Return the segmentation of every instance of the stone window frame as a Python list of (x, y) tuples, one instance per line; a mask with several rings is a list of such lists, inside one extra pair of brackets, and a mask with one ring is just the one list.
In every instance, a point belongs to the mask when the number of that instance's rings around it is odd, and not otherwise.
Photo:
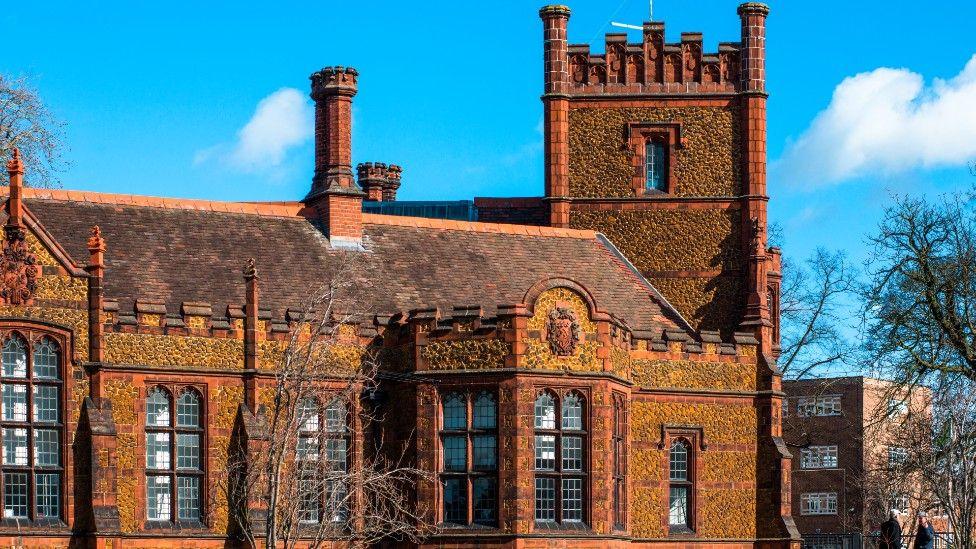
[[(144, 481), (141, 500), (144, 507), (145, 526), (146, 530), (191, 529), (205, 529), (208, 515), (206, 496), (210, 482), (208, 425), (209, 415), (207, 386), (201, 383), (164, 380), (146, 380), (145, 393), (142, 397), (142, 412), (140, 416), (142, 431), (142, 450), (140, 457)], [(148, 519), (148, 476), (167, 476), (171, 477), (170, 488), (170, 520)], [(178, 480), (180, 476), (199, 478), (199, 520), (179, 519)], [(166, 469), (149, 469), (146, 462), (146, 435), (150, 432), (166, 432), (170, 434), (170, 467)], [(200, 434), (199, 471), (194, 471), (178, 468), (178, 457), (177, 452), (178, 434)], [(170, 426), (148, 426), (148, 412), (146, 404), (151, 393), (157, 389), (163, 391), (167, 396), (170, 407)], [(182, 426), (177, 427), (178, 413), (178, 400), (187, 391), (195, 392), (199, 399), (199, 427), (195, 428)]]
[[(684, 147), (682, 139), (681, 124), (672, 122), (662, 122), (630, 121), (625, 124), (625, 141), (631, 160), (633, 171), (631, 186), (635, 196), (661, 196), (674, 194), (677, 184), (675, 172), (676, 163), (675, 158), (675, 151)], [(646, 165), (646, 143), (653, 140), (663, 142), (665, 150), (666, 166), (664, 191), (651, 190), (647, 189)]]
[[(501, 507), (502, 503), (499, 474), (500, 450), (499, 429), (500, 415), (498, 390), (496, 386), (466, 386), (443, 386), (438, 389), (437, 422), (438, 437), (437, 468), (438, 473), (437, 520), (438, 524), (451, 528), (497, 528), (500, 523)], [(463, 479), (465, 486), (466, 519), (465, 523), (455, 522), (447, 522), (445, 518), (444, 484), (447, 479)], [(495, 500), (494, 521), (475, 521), (474, 483), (478, 479), (494, 480)], [(445, 437), (465, 437), (465, 471), (447, 471), (445, 465)], [(449, 395), (460, 395), (465, 403), (465, 429), (446, 429), (444, 419), (444, 403)], [(474, 438), (479, 436), (493, 436), (495, 441), (494, 469), (482, 469), (474, 467)], [(474, 414), (476, 401), (483, 394), (489, 395), (494, 401), (494, 428), (478, 428), (474, 426)]]
[[(65, 519), (69, 496), (66, 492), (68, 471), (66, 467), (69, 447), (66, 443), (67, 413), (67, 375), (69, 363), (73, 354), (72, 336), (68, 331), (46, 323), (20, 320), (12, 321), (0, 320), (0, 346), (13, 336), (21, 337), (26, 345), (26, 377), (5, 377), (0, 367), (0, 380), (10, 380), (27, 384), (27, 422), (2, 422), (3, 426), (23, 427), (28, 429), (28, 466), (0, 465), (0, 502), (4, 502), (5, 488), (3, 473), (20, 472), (27, 474), (28, 518), (0, 518), (0, 525), (7, 527), (27, 528), (36, 527), (45, 528), (66, 527)], [(37, 517), (36, 500), (36, 473), (55, 473), (59, 475), (58, 490), (58, 517)], [(37, 469), (35, 465), (33, 432), (37, 427), (55, 430), (58, 434), (59, 465), (55, 467)], [(58, 390), (58, 406), (59, 420), (53, 424), (33, 421), (33, 389), (35, 385), (57, 386)], [(56, 379), (45, 379), (39, 382), (34, 382), (34, 346), (45, 339), (52, 341), (58, 348), (58, 370)]]
[[(299, 432), (296, 436), (296, 461), (301, 461), (301, 457), (297, 455), (297, 446), (299, 441), (305, 439), (315, 439), (317, 445), (314, 460), (315, 467), (312, 471), (317, 475), (322, 475), (322, 481), (329, 483), (329, 472), (337, 470), (330, 468), (328, 457), (328, 440), (343, 440), (345, 444), (344, 454), (345, 460), (340, 476), (347, 476), (350, 466), (350, 457), (352, 450), (352, 404), (340, 395), (334, 393), (325, 401), (313, 395), (303, 398), (313, 402), (316, 416), (316, 427), (314, 431), (302, 431), (304, 422), (301, 417), (296, 418), (299, 422)], [(312, 475), (299, 474), (299, 482), (310, 480), (317, 485), (315, 492), (317, 496), (316, 507), (319, 516), (316, 521), (298, 520), (302, 528), (320, 524), (330, 515), (329, 522), (333, 524), (345, 524), (351, 515), (352, 510), (346, 501), (350, 494), (350, 487), (345, 485), (342, 506), (337, 506), (335, 501), (330, 502), (330, 491), (322, 489), (319, 479)], [(344, 413), (341, 430), (329, 430), (329, 410), (336, 405), (341, 405)], [(299, 507), (299, 513), (305, 511)]]
[[(533, 504), (532, 509), (533, 523), (536, 530), (588, 530), (591, 523), (592, 473), (592, 453), (590, 444), (592, 439), (592, 395), (587, 387), (546, 385), (537, 388), (534, 394), (532, 420), (532, 440)], [(536, 509), (535, 502), (536, 479), (542, 477), (555, 478), (555, 521), (541, 521), (535, 518)], [(581, 479), (582, 492), (581, 497), (581, 519), (578, 521), (562, 519), (564, 505), (563, 496), (563, 479)], [(554, 464), (553, 470), (540, 470), (535, 467), (535, 437), (555, 435)], [(535, 427), (535, 404), (543, 394), (549, 394), (554, 400), (555, 428), (551, 430)], [(581, 470), (563, 471), (563, 440), (565, 436), (581, 437)], [(564, 429), (562, 425), (563, 419), (563, 403), (569, 395), (575, 395), (581, 400), (581, 430)]]
[(611, 448), (612, 454), (611, 472), (612, 476), (612, 528), (619, 531), (626, 531), (628, 511), (627, 471), (629, 466), (627, 447), (629, 420), (626, 395), (622, 393), (614, 392), (612, 396)]
[[(662, 450), (661, 465), (664, 479), (661, 483), (661, 495), (664, 512), (661, 518), (663, 529), (668, 532), (670, 537), (693, 536), (698, 530), (700, 484), (698, 478), (699, 472), (702, 467), (702, 455), (707, 449), (704, 428), (698, 425), (682, 424), (662, 424), (658, 449)], [(670, 524), (670, 489), (672, 484), (670, 480), (670, 449), (675, 441), (683, 441), (687, 446), (689, 454), (688, 461), (688, 475), (689, 495), (687, 528), (672, 528)]]

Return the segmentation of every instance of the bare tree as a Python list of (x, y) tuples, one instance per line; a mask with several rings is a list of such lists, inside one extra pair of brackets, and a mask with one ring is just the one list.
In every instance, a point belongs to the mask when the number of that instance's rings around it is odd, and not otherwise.
[(57, 176), (66, 166), (62, 156), (65, 146), (63, 142), (64, 123), (58, 120), (44, 104), (37, 93), (23, 77), (11, 79), (0, 74), (0, 158), (6, 159), (10, 157), (14, 148), (19, 149), (26, 168), (26, 185), (38, 187), (49, 187), (58, 185)]
[(781, 297), (781, 352), (777, 367), (790, 379), (798, 379), (824, 372), (829, 368), (843, 363), (851, 354), (851, 342), (842, 329), (845, 324), (845, 296), (850, 296), (854, 288), (855, 274), (843, 253), (819, 248), (805, 261), (798, 264), (784, 258)]
[(910, 450), (902, 472), (918, 476), (923, 488), (923, 498), (942, 507), (961, 547), (973, 548), (973, 522), (976, 511), (976, 320), (976, 217), (971, 196), (961, 193), (935, 198), (900, 197), (887, 209), (876, 233), (870, 237), (873, 251), (868, 263), (868, 280), (863, 289), (864, 351), (869, 368), (893, 381), (897, 392), (887, 399), (897, 404), (899, 395), (911, 394), (921, 387), (931, 388), (931, 414), (909, 416), (896, 431), (901, 446)]
[(903, 492), (911, 493), (917, 508), (944, 517), (945, 525), (955, 536), (954, 547), (969, 549), (975, 546), (974, 531), (976, 527), (976, 385), (962, 377), (943, 375), (934, 380), (932, 391), (924, 391), (925, 406), (921, 409), (913, 405), (898, 422), (892, 424), (887, 439), (904, 451), (903, 458), (879, 468), (879, 476), (887, 477), (889, 483), (909, 483), (917, 487), (914, 492), (903, 488)]
[(976, 218), (970, 201), (959, 193), (933, 203), (923, 198), (902, 197), (886, 210), (877, 233), (869, 238), (873, 249), (868, 265), (869, 281), (863, 290), (865, 347), (871, 367), (906, 387), (926, 382), (931, 374), (955, 374), (976, 382)]
[[(413, 498), (417, 481), (431, 479), (430, 473), (413, 468), (406, 444), (395, 447), (385, 442), (384, 419), (367, 397), (377, 387), (380, 365), (375, 350), (363, 344), (351, 328), (355, 315), (341, 311), (339, 303), (361, 302), (349, 295), (356, 285), (346, 265), (308, 301), (277, 364), (263, 366), (273, 369), (273, 383), (267, 385), (256, 415), (266, 442), (255, 453), (254, 448), (238, 448), (231, 462), (226, 493), (239, 534), (251, 547), (318, 547), (338, 541), (347, 547), (366, 547), (383, 540), (417, 540), (429, 530), (425, 511)], [(264, 524), (256, 529), (249, 513), (255, 501), (265, 513)]]

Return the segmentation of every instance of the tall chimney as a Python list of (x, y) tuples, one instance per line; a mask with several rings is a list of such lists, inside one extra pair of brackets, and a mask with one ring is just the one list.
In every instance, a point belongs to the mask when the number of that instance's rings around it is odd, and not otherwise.
[(303, 202), (321, 222), (332, 244), (339, 247), (360, 247), (362, 239), (362, 202), (364, 194), (357, 185), (351, 167), (351, 110), (352, 98), (356, 94), (358, 73), (354, 68), (337, 66), (325, 68), (311, 75), (311, 97), (315, 103), (315, 170), (311, 190)]
[(544, 40), (544, 127), (545, 193), (550, 209), (550, 224), (555, 227), (567, 227), (569, 222), (568, 184), (569, 172), (569, 88), (570, 84), (567, 28), (571, 10), (563, 5), (549, 5), (540, 9), (539, 15), (543, 22)]

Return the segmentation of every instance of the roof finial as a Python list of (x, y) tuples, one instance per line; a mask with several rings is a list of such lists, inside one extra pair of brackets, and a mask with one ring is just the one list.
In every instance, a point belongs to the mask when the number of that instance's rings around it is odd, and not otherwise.
[(254, 258), (249, 258), (246, 262), (243, 271), (244, 278), (249, 281), (257, 278), (257, 273), (256, 266)]
[(24, 174), (24, 169), (19, 150), (19, 148), (15, 147), (12, 150), (12, 156), (7, 163), (7, 170), (12, 179), (14, 174)]
[(87, 245), (90, 252), (103, 251), (105, 250), (105, 241), (102, 237), (101, 231), (99, 225), (93, 225), (90, 230), (90, 234)]

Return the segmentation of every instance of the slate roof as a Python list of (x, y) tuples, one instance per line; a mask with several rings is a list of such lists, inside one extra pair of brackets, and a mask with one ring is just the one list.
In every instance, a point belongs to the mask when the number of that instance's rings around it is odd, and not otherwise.
[(122, 310), (130, 310), (135, 300), (165, 302), (168, 312), (179, 313), (182, 302), (212, 303), (215, 314), (223, 314), (227, 305), (241, 306), (245, 299), (241, 270), (246, 259), (254, 257), (260, 278), (261, 308), (270, 308), (275, 318), (282, 318), (287, 308), (300, 308), (310, 294), (353, 254), (351, 275), (369, 296), (371, 312), (389, 314), (412, 309), (439, 307), (444, 314), (461, 305), (481, 305), (487, 315), (494, 316), (497, 306), (520, 304), (529, 288), (548, 277), (565, 277), (589, 289), (598, 307), (624, 320), (636, 331), (687, 330), (685, 322), (603, 236), (595, 232), (364, 214), (364, 253), (334, 250), (318, 225), (300, 215), (301, 203), (250, 204), (150, 198), (121, 195), (25, 189), (25, 206), (80, 267), (88, 262), (86, 242), (90, 227), (98, 224), (107, 243), (104, 297), (118, 300)]

